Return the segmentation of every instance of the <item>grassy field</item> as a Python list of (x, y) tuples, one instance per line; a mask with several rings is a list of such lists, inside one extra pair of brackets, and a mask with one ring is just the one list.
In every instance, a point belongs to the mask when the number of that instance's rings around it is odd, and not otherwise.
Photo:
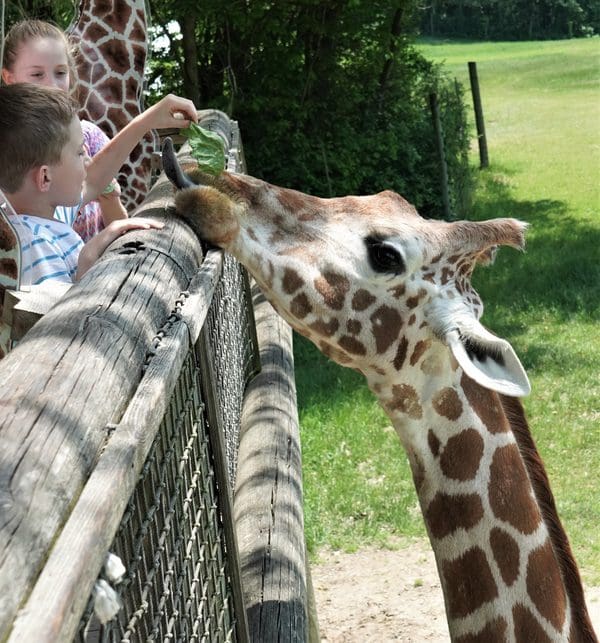
[[(477, 190), (471, 219), (513, 216), (531, 223), (525, 255), (506, 249), (500, 252), (494, 267), (476, 273), (474, 282), (486, 305), (483, 322), (496, 333), (510, 340), (529, 373), (534, 391), (524, 401), (534, 436), (547, 468), (559, 509), (586, 582), (600, 583), (600, 71), (600, 41), (596, 39), (517, 43), (422, 43), (420, 48), (427, 57), (441, 63), (468, 88), (467, 61), (477, 60), (491, 167), (477, 173)], [(407, 460), (388, 421), (357, 374), (328, 362), (307, 341), (297, 337), (295, 350), (299, 409), (302, 430), (307, 537), (311, 551), (325, 545), (350, 550), (366, 544), (392, 545), (398, 536), (425, 535)], [(472, 151), (473, 164), (479, 164), (476, 144)]]

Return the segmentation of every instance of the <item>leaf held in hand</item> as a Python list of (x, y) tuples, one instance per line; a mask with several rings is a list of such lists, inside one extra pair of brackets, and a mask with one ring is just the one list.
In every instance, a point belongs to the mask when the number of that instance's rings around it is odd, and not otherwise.
[(188, 138), (193, 158), (197, 161), (200, 170), (216, 176), (222, 172), (225, 168), (225, 155), (223, 141), (219, 135), (203, 128), (193, 122), (186, 128), (180, 130), (180, 134)]

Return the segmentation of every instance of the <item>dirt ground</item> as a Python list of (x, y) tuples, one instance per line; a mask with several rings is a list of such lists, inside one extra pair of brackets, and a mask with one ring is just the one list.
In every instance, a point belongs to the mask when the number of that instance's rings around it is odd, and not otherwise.
[[(322, 551), (311, 569), (322, 643), (385, 643), (390, 641), (408, 643), (448, 643), (449, 639), (442, 596), (433, 555), (427, 541), (415, 541), (396, 550), (363, 549), (354, 553)], [(588, 606), (596, 631), (600, 634), (600, 587), (591, 587), (586, 590)]]

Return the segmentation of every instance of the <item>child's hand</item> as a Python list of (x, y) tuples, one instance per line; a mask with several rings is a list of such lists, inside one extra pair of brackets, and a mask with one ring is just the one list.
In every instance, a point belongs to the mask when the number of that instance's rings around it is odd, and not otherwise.
[(133, 218), (121, 219), (113, 221), (105, 228), (86, 243), (79, 254), (77, 271), (75, 281), (79, 280), (97, 260), (111, 243), (116, 239), (129, 231), (139, 229), (162, 229), (165, 223), (158, 221), (140, 217)]
[(144, 111), (142, 115), (148, 126), (148, 129), (177, 128), (187, 127), (191, 121), (198, 122), (198, 113), (192, 101), (188, 99), (169, 94), (163, 98), (156, 104)]

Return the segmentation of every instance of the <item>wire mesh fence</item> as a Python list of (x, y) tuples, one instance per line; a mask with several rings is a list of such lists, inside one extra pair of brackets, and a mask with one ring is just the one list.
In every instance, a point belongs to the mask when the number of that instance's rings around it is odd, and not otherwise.
[(102, 626), (94, 613), (92, 596), (81, 620), (76, 640), (80, 642), (155, 641), (215, 642), (246, 641), (247, 631), (232, 528), (231, 495), (236, 473), (240, 421), (245, 387), (260, 365), (249, 284), (247, 274), (232, 257), (224, 257), (222, 274), (217, 286), (200, 336), (186, 357), (164, 416), (110, 550), (119, 556), (126, 569), (125, 577), (116, 587), (121, 607), (116, 617)]

